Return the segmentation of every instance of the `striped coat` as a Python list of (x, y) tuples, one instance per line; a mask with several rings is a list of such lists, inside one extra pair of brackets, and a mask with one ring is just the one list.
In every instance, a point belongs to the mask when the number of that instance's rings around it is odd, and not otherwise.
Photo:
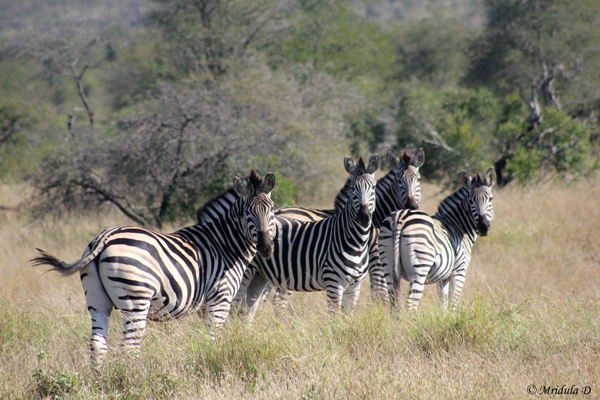
[(239, 287), (245, 268), (257, 253), (267, 257), (273, 252), (274, 224), (273, 203), (269, 196), (275, 185), (275, 177), (269, 173), (263, 183), (253, 170), (247, 179), (235, 179), (233, 189), (206, 204), (199, 212), (200, 223), (166, 235), (139, 227), (118, 227), (106, 230), (89, 244), (81, 259), (69, 264), (40, 249), (41, 256), (33, 259), (34, 265), (48, 265), (65, 276), (79, 271), (92, 323), (91, 349), (93, 362), (97, 367), (101, 366), (107, 350), (107, 334), (109, 318), (113, 307), (122, 314), (124, 321), (123, 341), (127, 348), (138, 349), (144, 334), (147, 320), (165, 321), (190, 315), (204, 306), (208, 312), (207, 326), (210, 333), (224, 322), (229, 312), (232, 299)]
[(370, 158), (368, 168), (365, 167), (361, 157), (356, 165), (348, 156), (345, 160), (345, 167), (350, 176), (346, 185), (348, 197), (343, 208), (332, 217), (313, 222), (306, 222), (276, 216), (276, 237), (273, 254), (269, 258), (256, 257), (248, 267), (242, 284), (236, 298), (236, 303), (242, 304), (245, 299), (248, 308), (248, 322), (251, 322), (260, 302), (265, 286), (269, 283), (275, 287), (284, 290), (307, 292), (326, 291), (329, 312), (338, 312), (342, 304), (347, 312), (351, 311), (356, 303), (360, 289), (360, 284), (365, 277), (368, 265), (368, 246), (371, 229), (371, 222), (375, 207), (375, 181), (373, 175), (379, 164), (379, 157), (375, 155)]
[(449, 303), (455, 308), (465, 281), (467, 268), (471, 258), (471, 251), (477, 237), (488, 235), (493, 217), (492, 196), (491, 189), (497, 179), (494, 169), (490, 168), (483, 179), (478, 172), (473, 179), (463, 170), (463, 187), (442, 201), (436, 214), (432, 217), (422, 211), (404, 210), (393, 213), (384, 220), (379, 237), (381, 258), (384, 271), (393, 278), (389, 283), (393, 306), (398, 304), (401, 278), (409, 281), (409, 289), (407, 303), (409, 310), (416, 310), (426, 284), (437, 283), (439, 292), (444, 308), (448, 306), (449, 285), (453, 284)]

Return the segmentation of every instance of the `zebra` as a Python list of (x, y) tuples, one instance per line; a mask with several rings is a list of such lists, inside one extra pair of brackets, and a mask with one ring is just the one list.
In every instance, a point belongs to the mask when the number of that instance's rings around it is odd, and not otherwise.
[(375, 210), (375, 184), (374, 173), (379, 165), (379, 156), (372, 155), (366, 168), (362, 157), (355, 163), (349, 156), (344, 159), (345, 169), (350, 175), (346, 183), (344, 191), (348, 198), (343, 208), (332, 217), (313, 222), (300, 221), (276, 216), (276, 237), (273, 254), (269, 258), (255, 257), (248, 267), (240, 288), (235, 299), (235, 304), (241, 306), (245, 298), (248, 309), (247, 322), (252, 323), (253, 317), (260, 304), (260, 299), (267, 284), (286, 290), (305, 292), (326, 291), (329, 312), (337, 313), (343, 304), (345, 312), (351, 312), (356, 304), (360, 289), (360, 284), (365, 277), (368, 264), (368, 241), (370, 236), (372, 216)]
[(34, 266), (48, 265), (65, 276), (79, 271), (92, 323), (90, 346), (92, 364), (98, 368), (102, 367), (104, 357), (108, 351), (107, 338), (108, 322), (113, 307), (121, 312), (124, 322), (123, 347), (138, 352), (148, 320), (165, 321), (190, 315), (205, 306), (208, 316), (206, 323), (210, 336), (214, 338), (214, 330), (223, 324), (229, 313), (232, 299), (239, 287), (245, 269), (256, 253), (266, 257), (272, 255), (275, 230), (274, 204), (270, 197), (275, 185), (275, 176), (267, 173), (263, 182), (253, 169), (247, 178), (234, 178), (232, 189), (205, 204), (198, 212), (199, 223), (166, 235), (139, 227), (119, 226), (104, 231), (88, 245), (81, 259), (69, 264), (38, 248), (41, 256), (31, 259)]
[(380, 251), (383, 269), (394, 278), (388, 283), (392, 306), (398, 306), (400, 282), (402, 277), (410, 283), (407, 304), (409, 311), (416, 310), (426, 284), (437, 283), (439, 295), (444, 309), (448, 308), (449, 283), (452, 283), (452, 293), (450, 299), (450, 307), (454, 310), (464, 284), (473, 246), (477, 236), (488, 236), (493, 217), (492, 196), (491, 188), (496, 182), (496, 171), (491, 167), (482, 178), (478, 171), (473, 178), (466, 172), (462, 171), (462, 187), (441, 202), (436, 214), (432, 217), (422, 211), (404, 210), (392, 213), (383, 221), (379, 237)]
[[(425, 158), (424, 151), (420, 147), (412, 157), (404, 150), (399, 158), (389, 152), (388, 159), (391, 169), (385, 176), (377, 181), (375, 190), (377, 206), (372, 219), (372, 231), (369, 246), (369, 271), (371, 292), (386, 302), (388, 301), (388, 290), (386, 282), (390, 278), (385, 276), (380, 263), (377, 239), (380, 226), (385, 218), (394, 211), (402, 209), (418, 209), (421, 197), (419, 168), (423, 165)], [(344, 192), (344, 187), (335, 200), (333, 210), (312, 209), (301, 207), (286, 207), (275, 210), (275, 215), (304, 221), (316, 221), (334, 216), (337, 210), (343, 209), (348, 197)], [(274, 300), (277, 308), (283, 311), (287, 306), (287, 302), (292, 293), (291, 291), (282, 292), (278, 289)], [(264, 298), (268, 295), (271, 287), (267, 286)]]

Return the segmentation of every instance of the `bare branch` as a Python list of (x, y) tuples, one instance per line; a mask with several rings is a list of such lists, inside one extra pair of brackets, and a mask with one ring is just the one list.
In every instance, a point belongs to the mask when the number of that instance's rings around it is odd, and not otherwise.
[(460, 152), (448, 145), (446, 141), (443, 138), (429, 123), (424, 121), (420, 121), (422, 125), (430, 136), (430, 137), (423, 135), (417, 130), (417, 134), (421, 140), (427, 143), (443, 149), (451, 153), (456, 155), (461, 161), (465, 167), (469, 168), (469, 163), (462, 157)]

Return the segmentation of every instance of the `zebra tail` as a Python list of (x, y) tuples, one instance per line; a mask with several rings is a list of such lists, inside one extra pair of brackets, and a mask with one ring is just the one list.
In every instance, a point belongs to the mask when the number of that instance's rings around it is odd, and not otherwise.
[(70, 264), (60, 260), (56, 256), (36, 247), (36, 249), (41, 255), (30, 260), (30, 261), (34, 267), (44, 265), (50, 266), (52, 270), (56, 271), (66, 276), (69, 276), (82, 269), (94, 260), (104, 249), (108, 231), (104, 231), (106, 232), (95, 241), (92, 251), (80, 259)]

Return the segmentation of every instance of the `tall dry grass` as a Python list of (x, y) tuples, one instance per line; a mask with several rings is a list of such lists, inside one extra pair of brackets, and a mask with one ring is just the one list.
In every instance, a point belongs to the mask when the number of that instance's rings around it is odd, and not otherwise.
[[(195, 317), (163, 324), (150, 323), (140, 358), (133, 358), (119, 351), (121, 322), (116, 314), (111, 319), (109, 358), (104, 373), (97, 375), (90, 371), (87, 352), (90, 324), (78, 276), (66, 278), (31, 268), (27, 260), (35, 255), (34, 247), (42, 247), (69, 261), (78, 258), (89, 241), (107, 227), (128, 222), (109, 212), (82, 218), (31, 224), (24, 215), (12, 212), (0, 212), (0, 398), (19, 399), (61, 397), (77, 399), (100, 398), (146, 399), (151, 398), (381, 398), (434, 399), (531, 398), (526, 389), (549, 392), (574, 385), (581, 395), (584, 386), (591, 386), (590, 399), (600, 396), (600, 179), (567, 184), (561, 183), (530, 189), (514, 187), (494, 191), (495, 216), (490, 235), (476, 242), (459, 311), (447, 314), (441, 313), (435, 288), (428, 287), (416, 316), (410, 317), (403, 311), (393, 315), (370, 300), (366, 284), (354, 316), (328, 318), (323, 293), (293, 295), (288, 313), (281, 319), (268, 303), (259, 313), (251, 329), (234, 320), (221, 331), (216, 344), (208, 339), (201, 320)], [(423, 186), (423, 209), (433, 214), (443, 194), (433, 186)], [(18, 203), (20, 188), (0, 186), (0, 204)]]

